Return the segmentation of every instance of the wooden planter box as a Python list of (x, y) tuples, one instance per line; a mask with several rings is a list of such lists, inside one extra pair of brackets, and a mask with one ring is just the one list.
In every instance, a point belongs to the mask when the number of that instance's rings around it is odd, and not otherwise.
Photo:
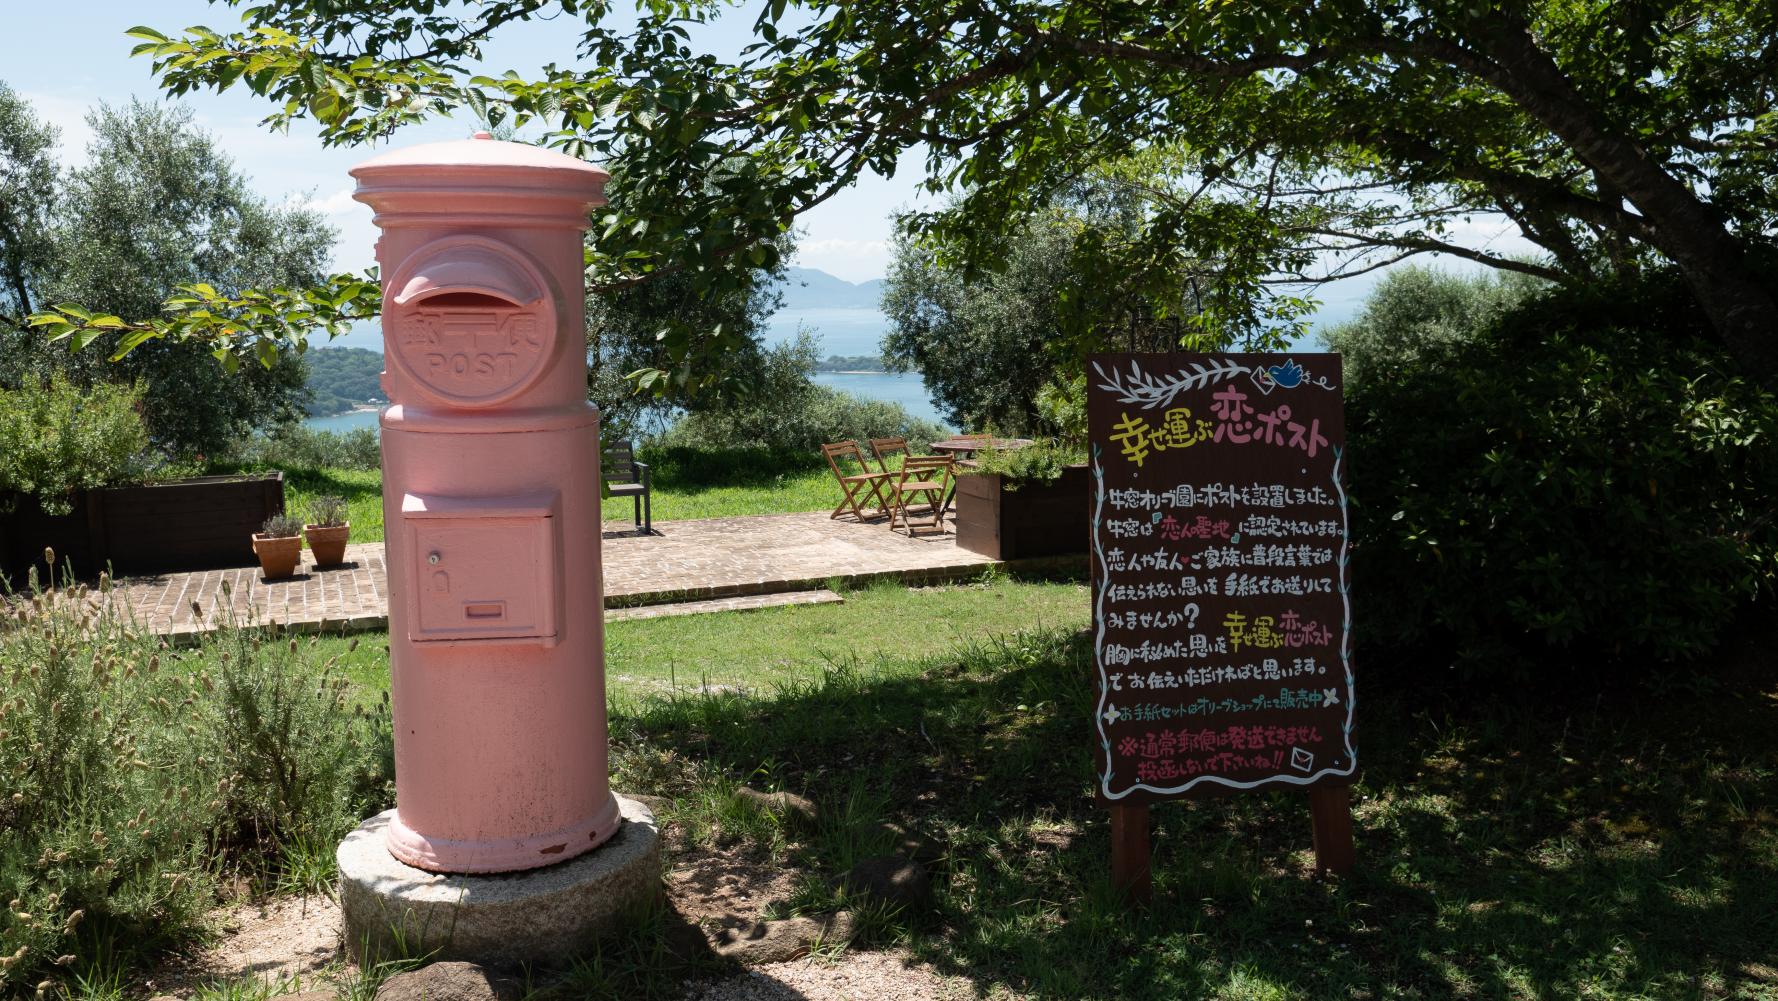
[(1088, 466), (1068, 466), (1054, 483), (1026, 483), (1013, 490), (1007, 489), (1000, 475), (965, 475), (958, 477), (955, 501), (957, 543), (961, 548), (1000, 560), (1007, 560), (1088, 552), (1090, 532)]
[(103, 568), (94, 558), (92, 539), (103, 531), (93, 524), (95, 509), (89, 500), (89, 491), (82, 491), (73, 498), (73, 511), (66, 515), (46, 514), (33, 497), (10, 497), (12, 511), (0, 514), (0, 580), (17, 591), (27, 588), (29, 568), (36, 567), (40, 583), (48, 584), (51, 580), (43, 552), (47, 548), (55, 550), (57, 564), (56, 579), (61, 579), (63, 569), (71, 566), (77, 574), (90, 578)]
[(0, 570), (16, 589), (25, 585), (29, 568), (36, 565), (41, 580), (48, 580), (42, 552), (46, 546), (56, 549), (59, 570), (70, 565), (79, 577), (90, 580), (108, 566), (118, 575), (256, 565), (250, 537), (268, 518), (285, 510), (282, 472), (246, 476), (212, 476), (141, 486), (106, 488), (85, 491), (75, 497), (73, 512), (64, 516), (45, 515), (33, 499), (20, 499), (12, 513), (0, 515)]

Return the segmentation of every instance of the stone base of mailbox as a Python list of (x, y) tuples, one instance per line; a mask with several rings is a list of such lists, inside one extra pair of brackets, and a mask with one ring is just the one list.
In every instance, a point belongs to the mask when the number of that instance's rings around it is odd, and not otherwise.
[(597, 849), (557, 865), (509, 874), (479, 875), (438, 874), (406, 866), (388, 852), (385, 833), (395, 811), (386, 811), (365, 822), (339, 845), (340, 895), (348, 953), (359, 962), (432, 953), (435, 959), (457, 959), (498, 966), (563, 962), (587, 952), (591, 942), (615, 932), (633, 910), (653, 902), (661, 892), (660, 834), (653, 813), (639, 802), (617, 795), (622, 821), (617, 832)]

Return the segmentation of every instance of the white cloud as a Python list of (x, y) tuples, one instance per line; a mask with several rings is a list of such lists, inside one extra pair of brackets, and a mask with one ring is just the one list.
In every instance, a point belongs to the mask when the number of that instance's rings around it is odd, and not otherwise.
[(341, 188), (324, 198), (311, 197), (305, 203), (304, 208), (330, 216), (341, 215), (364, 210), (364, 206), (353, 200), (353, 188)]
[(86, 115), (98, 102), (87, 95), (20, 90), (20, 95), (32, 108), (37, 117), (58, 129), (57, 159), (65, 166), (77, 166), (85, 163), (87, 147), (94, 135), (86, 120)]
[(799, 251), (805, 254), (815, 254), (834, 257), (884, 259), (889, 252), (888, 242), (879, 240), (819, 239), (803, 241), (798, 244)]

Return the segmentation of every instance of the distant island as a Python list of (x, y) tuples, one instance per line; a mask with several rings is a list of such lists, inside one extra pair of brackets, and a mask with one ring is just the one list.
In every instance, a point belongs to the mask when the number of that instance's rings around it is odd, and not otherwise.
[(380, 382), (380, 374), (383, 368), (383, 356), (380, 352), (354, 347), (328, 347), (309, 351), (303, 357), (308, 369), (307, 387), (310, 397), (305, 409), (310, 417), (339, 414), (363, 407), (387, 404)]
[(833, 355), (815, 364), (815, 371), (821, 373), (861, 373), (878, 374), (887, 372), (887, 367), (881, 357), (872, 355), (856, 356), (846, 356)]

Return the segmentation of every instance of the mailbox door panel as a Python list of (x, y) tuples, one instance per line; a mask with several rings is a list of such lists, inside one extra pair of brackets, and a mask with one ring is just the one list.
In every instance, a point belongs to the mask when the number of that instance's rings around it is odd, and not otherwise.
[(556, 636), (553, 528), (555, 519), (548, 517), (526, 518), (427, 518), (409, 520), (411, 575), (414, 615), (409, 629), (413, 641), (549, 638)]

